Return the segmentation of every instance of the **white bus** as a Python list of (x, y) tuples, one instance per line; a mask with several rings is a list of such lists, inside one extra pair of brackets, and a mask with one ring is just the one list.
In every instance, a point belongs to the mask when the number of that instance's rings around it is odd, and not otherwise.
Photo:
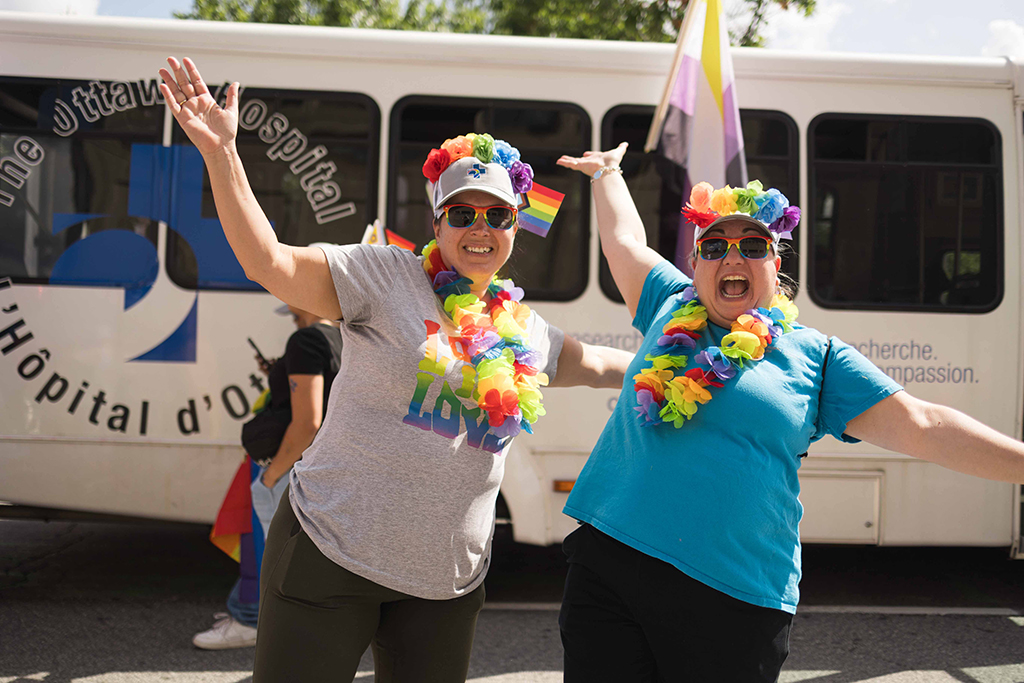
[[(586, 179), (554, 166), (559, 155), (631, 141), (624, 168), (654, 246), (671, 259), (676, 253), (680, 191), (660, 176), (641, 146), (671, 63), (673, 46), (219, 23), (72, 18), (0, 13), (0, 499), (20, 506), (203, 522), (211, 521), (241, 456), (238, 432), (262, 386), (246, 338), (251, 336), (267, 355), (279, 355), (292, 325), (272, 312), (278, 302), (244, 278), (219, 229), (201, 160), (161, 104), (155, 73), (169, 54), (193, 57), (211, 84), (237, 80), (243, 84), (240, 147), (254, 190), (284, 242), (355, 242), (374, 218), (420, 246), (431, 233), (421, 165), (430, 147), (456, 134), (483, 129), (517, 144), (543, 184), (567, 195), (548, 238), (521, 232), (509, 271), (542, 315), (582, 340), (635, 350), (639, 341), (600, 254)], [(798, 200), (805, 212), (787, 270), (800, 280), (801, 321), (853, 344), (920, 398), (954, 406), (1020, 439), (1024, 404), (1021, 287), (1024, 69), (1008, 60), (812, 55), (736, 49), (734, 53), (749, 173)], [(804, 541), (898, 545), (1020, 546), (1021, 487), (979, 480), (869, 446), (816, 442), (801, 469)], [(615, 391), (559, 390), (546, 391), (547, 416), (512, 446), (498, 509), (520, 542), (557, 543), (575, 524), (559, 510), (618, 396)]]

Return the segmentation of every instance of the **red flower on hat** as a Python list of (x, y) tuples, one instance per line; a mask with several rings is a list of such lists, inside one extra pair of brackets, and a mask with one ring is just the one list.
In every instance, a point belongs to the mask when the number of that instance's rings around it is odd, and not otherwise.
[(718, 215), (712, 212), (705, 212), (697, 211), (688, 204), (682, 209), (682, 213), (688, 221), (692, 223), (699, 228), (705, 228), (717, 219)]
[(451, 156), (447, 150), (441, 149), (434, 149), (429, 154), (422, 168), (424, 176), (432, 183), (436, 183), (441, 175), (448, 167), (452, 161)]

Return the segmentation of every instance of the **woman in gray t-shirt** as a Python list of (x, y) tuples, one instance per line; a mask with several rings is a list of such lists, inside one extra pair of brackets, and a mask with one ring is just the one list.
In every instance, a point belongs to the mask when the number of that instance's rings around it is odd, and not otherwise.
[(341, 323), (344, 351), (321, 430), (290, 476), (290, 504), (281, 504), (271, 526), (264, 554), (254, 682), (351, 680), (367, 644), (373, 647), (378, 681), (464, 681), (489, 558), (495, 506), (507, 449), (513, 437), (543, 414), (540, 387), (582, 385), (619, 388), (631, 355), (619, 350), (582, 344), (551, 326), (522, 302), (522, 290), (494, 276), (510, 256), (516, 233), (518, 198), (532, 187), (532, 171), (511, 145), (481, 133), (453, 138), (431, 152), (422, 170), (432, 185), (435, 240), (418, 256), (392, 246), (293, 247), (280, 243), (251, 191), (236, 149), (238, 83), (231, 84), (223, 109), (211, 96), (193, 62), (169, 58), (160, 89), (178, 122), (204, 157), (223, 230), (246, 275), (289, 304)]

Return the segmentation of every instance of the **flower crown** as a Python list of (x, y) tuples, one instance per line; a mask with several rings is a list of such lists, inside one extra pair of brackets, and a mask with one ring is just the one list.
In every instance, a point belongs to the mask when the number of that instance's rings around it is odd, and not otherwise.
[(430, 152), (422, 168), (424, 176), (432, 183), (436, 183), (443, 172), (454, 162), (465, 157), (474, 157), (484, 163), (500, 164), (508, 172), (514, 192), (522, 194), (532, 189), (534, 173), (530, 165), (520, 161), (520, 151), (503, 140), (496, 140), (489, 134), (468, 133), (445, 141), (439, 149), (435, 149)]
[(762, 183), (757, 180), (751, 180), (744, 189), (727, 186), (716, 191), (708, 182), (700, 182), (692, 188), (689, 200), (682, 210), (683, 215), (701, 230), (719, 218), (739, 213), (747, 215), (763, 223), (774, 236), (776, 241), (780, 239), (792, 239), (791, 231), (798, 226), (801, 216), (800, 207), (791, 206), (788, 199), (775, 188), (764, 190)]

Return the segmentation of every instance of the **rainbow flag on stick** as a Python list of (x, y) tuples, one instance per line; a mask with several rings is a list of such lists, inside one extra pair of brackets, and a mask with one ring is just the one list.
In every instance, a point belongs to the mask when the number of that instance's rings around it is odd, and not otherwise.
[(565, 195), (535, 183), (531, 189), (525, 193), (524, 203), (519, 206), (518, 222), (521, 227), (542, 237), (546, 236), (561, 205)]
[(409, 240), (388, 229), (385, 229), (386, 240), (388, 245), (395, 245), (410, 251), (415, 251), (415, 244)]
[(415, 251), (415, 244), (411, 241), (384, 227), (380, 219), (376, 219), (372, 224), (367, 225), (360, 243), (365, 244), (388, 246), (395, 245), (410, 251)]
[[(682, 196), (685, 203), (693, 184), (705, 180), (716, 188), (725, 186), (744, 187), (748, 181), (735, 80), (721, 0), (691, 0), (678, 39), (674, 63), (661, 101), (656, 111), (644, 150), (654, 151), (683, 170)], [(680, 236), (677, 243), (676, 264), (688, 270), (687, 258), (693, 246), (693, 226), (680, 216)]]

